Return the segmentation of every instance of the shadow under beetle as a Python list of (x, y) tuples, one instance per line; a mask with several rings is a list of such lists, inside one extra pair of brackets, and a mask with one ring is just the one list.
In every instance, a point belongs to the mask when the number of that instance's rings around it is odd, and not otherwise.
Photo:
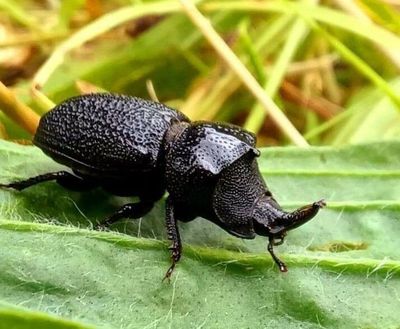
[(167, 190), (169, 195), (166, 201), (166, 224), (168, 239), (172, 241), (172, 263), (164, 277), (169, 278), (181, 256), (182, 248), (177, 221), (189, 222), (199, 216), (209, 220), (236, 237), (252, 239), (257, 235), (269, 237), (268, 250), (281, 272), (287, 272), (285, 264), (274, 254), (273, 246), (282, 244), (287, 231), (296, 228), (314, 217), (325, 204), (323, 199), (291, 212), (285, 212), (273, 197), (260, 174), (256, 159), (260, 153), (255, 147), (256, 139), (254, 135), (234, 125), (206, 122), (192, 122), (183, 114), (162, 104), (133, 97), (111, 94), (91, 94), (71, 98), (58, 105), (41, 118), (33, 143), (54, 160), (71, 168), (72, 172), (62, 171), (40, 175), (23, 181), (0, 185), (0, 187), (21, 190), (41, 182), (53, 180), (66, 188), (79, 191), (100, 187), (116, 196), (139, 196), (140, 202), (128, 203), (106, 219), (101, 226), (105, 227), (123, 218), (137, 219), (149, 212)]

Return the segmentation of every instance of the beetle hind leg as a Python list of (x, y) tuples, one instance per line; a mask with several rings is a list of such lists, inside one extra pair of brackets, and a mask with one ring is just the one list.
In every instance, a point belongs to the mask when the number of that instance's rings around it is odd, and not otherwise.
[(60, 171), (58, 172), (48, 173), (29, 178), (25, 180), (14, 182), (7, 184), (0, 184), (0, 188), (7, 188), (14, 189), (20, 191), (24, 189), (35, 185), (44, 182), (49, 181), (56, 180), (58, 184), (68, 189), (78, 191), (82, 191), (90, 189), (97, 185), (93, 182), (88, 180), (74, 175), (68, 172), (64, 171)]

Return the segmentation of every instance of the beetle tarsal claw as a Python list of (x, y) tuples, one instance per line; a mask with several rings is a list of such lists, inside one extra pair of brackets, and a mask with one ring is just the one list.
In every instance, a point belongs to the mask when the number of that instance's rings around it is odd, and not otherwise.
[(320, 208), (318, 209), (325, 207), (327, 205), (325, 200), (323, 199), (322, 199), (318, 201), (313, 203), (312, 206), (315, 207)]
[(165, 274), (163, 279), (162, 280), (163, 283), (167, 279), (170, 284), (170, 278), (174, 270), (176, 264), (174, 261), (171, 266), (169, 268)]
[(280, 273), (281, 272), (287, 272), (288, 271), (287, 266), (283, 263), (279, 264)]
[(107, 231), (108, 229), (109, 228), (105, 225), (101, 223), (98, 223), (94, 225), (93, 228), (94, 230), (101, 231)]

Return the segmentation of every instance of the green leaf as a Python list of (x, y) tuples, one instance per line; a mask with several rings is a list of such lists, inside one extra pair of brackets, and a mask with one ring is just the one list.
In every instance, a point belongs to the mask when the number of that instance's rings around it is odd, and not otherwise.
[(34, 329), (38, 328), (43, 329), (89, 329), (94, 328), (94, 326), (84, 325), (57, 317), (51, 316), (45, 313), (35, 312), (29, 311), (25, 309), (21, 309), (13, 307), (3, 306), (0, 302), (0, 329)]
[[(400, 322), (400, 257), (398, 238), (400, 230), (400, 142), (386, 142), (338, 149), (327, 147), (305, 149), (291, 148), (265, 148), (259, 160), (260, 168), (272, 192), (285, 208), (289, 209), (323, 198), (327, 200), (328, 206), (313, 220), (289, 234), (285, 244), (275, 250), (290, 268), (287, 274), (279, 273), (266, 251), (266, 239), (261, 237), (248, 241), (234, 238), (206, 220), (198, 219), (190, 223), (180, 225), (184, 246), (183, 256), (169, 284), (161, 281), (169, 263), (168, 244), (165, 240), (163, 202), (159, 203), (151, 213), (138, 222), (124, 221), (111, 227), (121, 232), (98, 232), (91, 229), (91, 223), (103, 218), (129, 199), (116, 198), (98, 190), (85, 193), (70, 192), (49, 181), (21, 192), (0, 190), (0, 324), (10, 321), (6, 312), (13, 304), (28, 324), (35, 328), (32, 312), (45, 312), (56, 322), (55, 329), (64, 325), (54, 316), (102, 328), (396, 328)], [(6, 182), (62, 168), (42, 154), (37, 148), (0, 142), (0, 182)]]
[(32, 28), (32, 30), (36, 31), (40, 31), (40, 26), (36, 20), (32, 18), (32, 14), (31, 16), (26, 9), (21, 6), (21, 4), (14, 0), (0, 0), (0, 7), (1, 11), (5, 11), (12, 19), (24, 26)]
[(61, 2), (59, 12), (58, 18), (59, 20), (59, 27), (63, 29), (68, 29), (70, 22), (71, 19), (77, 10), (81, 8), (84, 4), (84, 0), (68, 0), (70, 1), (65, 1)]

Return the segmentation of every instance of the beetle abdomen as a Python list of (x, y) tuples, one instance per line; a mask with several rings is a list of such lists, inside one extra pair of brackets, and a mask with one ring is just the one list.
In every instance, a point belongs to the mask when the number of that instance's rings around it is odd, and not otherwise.
[(93, 170), (109, 173), (122, 173), (151, 171), (156, 168), (162, 148), (163, 137), (171, 124), (171, 120), (189, 121), (184, 115), (159, 103), (143, 100), (139, 98), (112, 94), (94, 94), (74, 97), (58, 105), (51, 111), (42, 117), (33, 142), (55, 160), (72, 168), (88, 174), (94, 174)]

